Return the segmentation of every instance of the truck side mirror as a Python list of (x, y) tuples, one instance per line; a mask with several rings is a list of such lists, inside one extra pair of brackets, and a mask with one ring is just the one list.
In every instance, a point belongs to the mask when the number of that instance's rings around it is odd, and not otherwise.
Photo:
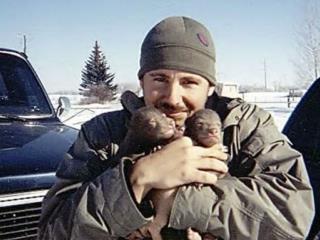
[(64, 96), (60, 97), (59, 96), (58, 102), (58, 106), (56, 110), (57, 115), (58, 117), (62, 117), (68, 114), (71, 108), (71, 104), (69, 98), (67, 97), (62, 97)]

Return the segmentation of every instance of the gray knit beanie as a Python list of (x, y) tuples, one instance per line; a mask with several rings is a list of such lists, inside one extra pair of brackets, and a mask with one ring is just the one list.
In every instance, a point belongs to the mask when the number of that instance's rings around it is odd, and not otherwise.
[(140, 80), (146, 72), (158, 69), (171, 69), (184, 71), (200, 75), (207, 79), (214, 86), (216, 82), (215, 73), (215, 48), (209, 31), (200, 23), (190, 18), (184, 17), (170, 17), (163, 20), (151, 29), (145, 38), (141, 47), (140, 68), (138, 75)]

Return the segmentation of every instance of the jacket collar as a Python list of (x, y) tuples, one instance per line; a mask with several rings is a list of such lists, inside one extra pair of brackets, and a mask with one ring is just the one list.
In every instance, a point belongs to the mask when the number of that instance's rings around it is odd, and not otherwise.
[(234, 99), (226, 97), (220, 96), (215, 92), (208, 98), (206, 105), (206, 108), (209, 108), (214, 110), (218, 113), (220, 117), (223, 122), (223, 128), (225, 129), (230, 126), (234, 125), (238, 125), (243, 115), (243, 105), (244, 101), (242, 99), (238, 98), (234, 98)]

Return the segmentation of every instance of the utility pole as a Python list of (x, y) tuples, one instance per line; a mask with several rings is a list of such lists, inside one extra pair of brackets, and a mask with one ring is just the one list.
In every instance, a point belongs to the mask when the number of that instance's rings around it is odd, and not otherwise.
[(267, 89), (267, 72), (266, 61), (264, 58), (264, 77), (265, 89)]
[(319, 57), (319, 55), (318, 54), (314, 54), (314, 69), (315, 79), (318, 79), (318, 61), (317, 61)]
[(23, 51), (25, 55), (26, 53), (26, 48), (27, 40), (26, 35), (23, 35)]

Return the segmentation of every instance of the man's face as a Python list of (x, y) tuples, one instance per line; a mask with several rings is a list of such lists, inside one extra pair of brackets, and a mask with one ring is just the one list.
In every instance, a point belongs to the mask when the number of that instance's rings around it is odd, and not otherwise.
[(146, 73), (140, 81), (140, 84), (143, 90), (145, 103), (148, 106), (154, 106), (166, 114), (166, 115), (174, 120), (177, 126), (183, 126), (184, 123), (187, 117), (191, 116), (197, 110), (204, 108), (207, 97), (212, 94), (214, 87), (210, 86), (208, 80), (198, 75), (181, 71), (164, 69), (158, 69)]

